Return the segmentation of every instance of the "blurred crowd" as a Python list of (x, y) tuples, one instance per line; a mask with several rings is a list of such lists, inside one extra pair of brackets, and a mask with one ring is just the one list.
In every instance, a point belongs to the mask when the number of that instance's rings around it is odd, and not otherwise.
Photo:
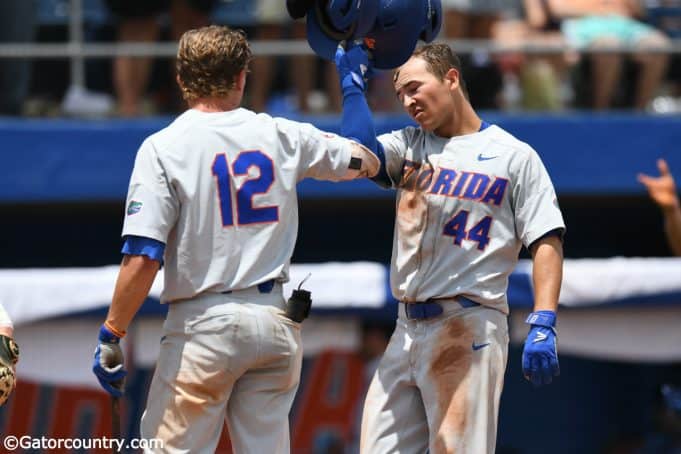
[[(568, 109), (621, 109), (663, 113), (681, 112), (681, 56), (671, 51), (675, 39), (681, 39), (681, 0), (443, 0), (444, 22), (438, 39), (470, 44), (464, 48), (454, 50), (461, 54), (471, 102), (478, 109), (557, 111)], [(38, 116), (78, 115), (131, 117), (155, 114), (174, 114), (184, 108), (175, 87), (172, 58), (118, 57), (85, 60), (86, 86), (72, 90), (68, 59), (0, 59), (0, 114)], [(305, 40), (305, 22), (290, 20), (283, 0), (84, 0), (84, 38), (87, 43), (175, 42), (183, 31), (213, 22), (243, 29), (251, 40)], [(245, 103), (250, 109), (278, 114), (297, 113), (331, 113), (340, 111), (341, 98), (332, 64), (310, 54), (287, 57), (259, 56), (252, 61)], [(5, 0), (0, 3), (0, 42), (66, 42), (68, 38), (68, 0)], [(373, 78), (367, 94), (372, 108), (379, 112), (398, 112), (402, 109), (383, 87), (391, 82), (391, 74), (383, 71)], [(57, 13), (61, 5), (62, 21)], [(480, 42), (488, 45), (469, 45)]]

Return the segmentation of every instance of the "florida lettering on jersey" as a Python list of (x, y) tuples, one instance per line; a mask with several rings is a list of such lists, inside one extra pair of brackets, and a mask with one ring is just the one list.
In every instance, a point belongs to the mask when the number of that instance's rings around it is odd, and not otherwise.
[(565, 228), (561, 213), (555, 202), (556, 195), (549, 177), (537, 153), (529, 146), (495, 125), (479, 132), (450, 138), (437, 137), (433, 133), (410, 127), (378, 137), (385, 151), (386, 173), (393, 188), (397, 189), (395, 230), (391, 268), (391, 288), (396, 299), (409, 302), (460, 295), (508, 313), (506, 293), (508, 277), (517, 262), (520, 250), (551, 230)]
[(423, 164), (409, 160), (404, 160), (402, 178), (398, 186), (401, 189), (412, 191), (418, 190), (427, 193), (470, 200), (497, 206), (501, 205), (509, 183), (508, 179), (476, 172), (438, 167), (434, 168), (430, 163)]

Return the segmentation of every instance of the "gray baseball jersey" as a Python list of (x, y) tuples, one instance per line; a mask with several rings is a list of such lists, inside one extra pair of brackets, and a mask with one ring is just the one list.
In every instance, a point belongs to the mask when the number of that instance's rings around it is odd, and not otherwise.
[(367, 393), (362, 420), (361, 452), (369, 454), (403, 452), (447, 452), (494, 453), (498, 410), (508, 352), (507, 304), (506, 293), (508, 277), (515, 265), (522, 245), (528, 245), (550, 231), (565, 228), (553, 187), (545, 169), (534, 150), (498, 127), (491, 125), (480, 132), (446, 139), (413, 127), (379, 137), (385, 152), (388, 183), (397, 189), (397, 208), (390, 284), (396, 298), (406, 303), (463, 295), (483, 305), (468, 307), (450, 301), (441, 304), (443, 316), (420, 320), (408, 317), (405, 304), (399, 304), (396, 328)]
[(518, 260), (518, 255), (523, 244), (527, 246), (551, 230), (565, 228), (552, 183), (537, 153), (529, 146), (494, 124), (476, 133), (448, 138), (442, 138), (418, 128), (410, 127), (379, 137), (386, 154), (386, 169), (391, 185), (397, 189), (397, 212), (392, 256), (391, 285), (394, 296), (400, 301), (411, 302), (462, 295), (508, 314), (506, 293), (508, 278)]
[(323, 132), (310, 125), (256, 113), (241, 108), (229, 112), (211, 113), (189, 110), (164, 129), (149, 137), (139, 149), (130, 182), (126, 205), (127, 210), (122, 234), (147, 237), (166, 243), (165, 262), (165, 284), (161, 300), (165, 302), (189, 298), (206, 291), (219, 292), (248, 288), (271, 279), (286, 280), (298, 229), (296, 183), (306, 177), (338, 181), (347, 171), (351, 156), (350, 143), (347, 139)]

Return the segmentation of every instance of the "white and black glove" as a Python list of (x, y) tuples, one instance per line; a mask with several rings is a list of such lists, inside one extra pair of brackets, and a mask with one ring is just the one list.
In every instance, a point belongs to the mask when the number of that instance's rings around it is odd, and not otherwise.
[(120, 347), (120, 338), (113, 333), (103, 324), (100, 329), (99, 335), (98, 339), (99, 343), (95, 351), (93, 365), (92, 369), (102, 387), (111, 395), (115, 397), (121, 397), (124, 392), (124, 379), (128, 372), (124, 368), (124, 358), (123, 353)]

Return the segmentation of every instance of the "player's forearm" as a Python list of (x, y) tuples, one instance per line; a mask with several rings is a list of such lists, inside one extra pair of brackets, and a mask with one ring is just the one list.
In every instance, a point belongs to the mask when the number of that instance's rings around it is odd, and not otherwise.
[(553, 311), (557, 310), (563, 271), (563, 255), (562, 242), (560, 238), (556, 236), (550, 236), (540, 240), (532, 247), (533, 261), (533, 268), (532, 275), (534, 291), (534, 311), (548, 310)]
[(137, 312), (142, 305), (148, 294), (158, 271), (160, 267), (160, 263), (145, 256), (133, 255), (126, 255), (122, 261), (112, 301), (106, 321), (108, 326), (120, 332), (125, 332)]
[(352, 149), (351, 153), (352, 159), (349, 167), (342, 180), (349, 180), (359, 178), (372, 178), (378, 173), (381, 163), (378, 157), (371, 151), (364, 146), (352, 141)]
[(677, 203), (669, 208), (662, 209), (665, 217), (665, 229), (670, 247), (676, 256), (681, 256), (681, 204)]
[(343, 107), (341, 125), (341, 135), (348, 138), (354, 139), (376, 154), (377, 150), (377, 139), (373, 119), (364, 94), (358, 87), (353, 86), (343, 89)]

